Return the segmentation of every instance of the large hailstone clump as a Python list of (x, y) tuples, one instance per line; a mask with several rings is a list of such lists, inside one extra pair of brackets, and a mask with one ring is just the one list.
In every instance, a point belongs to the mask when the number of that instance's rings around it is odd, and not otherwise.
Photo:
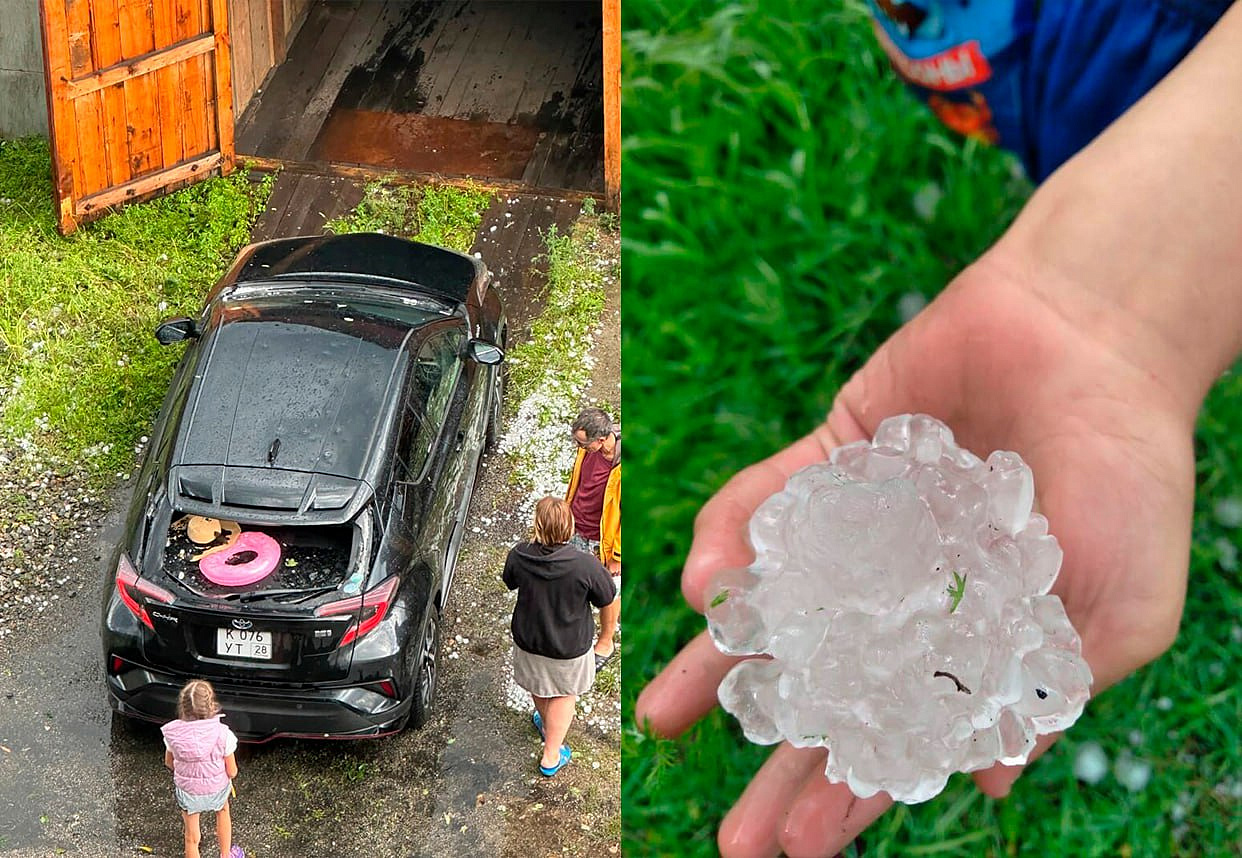
[(729, 655), (770, 655), (738, 663), (720, 684), (719, 699), (753, 742), (829, 748), (826, 776), (865, 798), (882, 789), (903, 803), (923, 802), (940, 792), (953, 772), (1025, 763), (1038, 735), (1063, 730), (1079, 718), (1089, 694), (1091, 675), (1059, 597), (1048, 595), (1063, 555), (1043, 516), (1032, 513), (1034, 489), (1031, 471), (1014, 452), (996, 451), (985, 461), (956, 445), (949, 427), (926, 415), (904, 415), (883, 421), (872, 440), (837, 447), (828, 463), (806, 467), (756, 510), (749, 527), (756, 558), (750, 568), (721, 572), (707, 592), (709, 630), (718, 648)]

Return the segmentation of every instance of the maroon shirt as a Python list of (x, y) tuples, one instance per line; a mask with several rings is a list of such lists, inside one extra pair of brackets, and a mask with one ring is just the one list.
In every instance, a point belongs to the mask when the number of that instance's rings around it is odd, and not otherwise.
[(601, 537), (600, 526), (604, 496), (609, 476), (616, 462), (608, 460), (601, 451), (585, 453), (581, 466), (578, 485), (571, 503), (571, 508), (575, 521), (575, 531), (586, 540), (599, 541)]

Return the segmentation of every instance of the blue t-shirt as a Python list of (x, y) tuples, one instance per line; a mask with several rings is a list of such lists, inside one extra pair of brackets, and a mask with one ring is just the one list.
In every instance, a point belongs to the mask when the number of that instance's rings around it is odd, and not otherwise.
[(895, 68), (946, 125), (964, 134), (1016, 151), (1033, 180), (1041, 181), (1084, 146), (1156, 84), (1190, 51), (1230, 5), (1233, 0), (920, 0), (916, 2), (869, 0), (875, 16), (877, 36)]

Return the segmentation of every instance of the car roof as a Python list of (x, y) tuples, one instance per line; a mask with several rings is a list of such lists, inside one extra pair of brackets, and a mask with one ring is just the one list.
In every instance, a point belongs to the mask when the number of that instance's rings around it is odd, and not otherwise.
[(240, 300), (221, 299), (213, 304), (172, 455), (170, 490), (173, 495), (220, 507), (238, 506), (305, 513), (309, 510), (356, 510), (374, 486), (388, 432), (411, 354), (428, 330), (460, 316), (426, 309), (420, 325), (410, 309), (404, 325), (376, 312), (336, 294), (295, 291)]

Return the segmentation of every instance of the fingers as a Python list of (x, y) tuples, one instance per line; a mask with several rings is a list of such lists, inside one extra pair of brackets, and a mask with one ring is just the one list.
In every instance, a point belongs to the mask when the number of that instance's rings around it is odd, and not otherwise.
[(696, 611), (703, 612), (703, 592), (713, 576), (722, 569), (746, 567), (754, 558), (745, 532), (749, 519), (762, 501), (782, 489), (790, 476), (806, 465), (825, 460), (838, 442), (826, 425), (820, 425), (811, 433), (780, 452), (735, 474), (707, 503), (696, 518), (694, 539), (683, 571), (682, 590), (687, 601)]
[(980, 790), (995, 799), (1005, 798), (1009, 793), (1013, 784), (1029, 765), (1037, 759), (1062, 736), (1062, 732), (1037, 736), (1036, 744), (1026, 764), (1010, 766), (998, 763), (992, 767), (974, 772), (972, 776)]
[(718, 832), (718, 845), (723, 858), (773, 858), (781, 852), (780, 838), (788, 809), (809, 778), (822, 778), (827, 754), (821, 749), (798, 749), (782, 743), (767, 759), (723, 821)]
[(723, 858), (770, 858), (782, 853), (792, 858), (817, 858), (835, 855), (891, 806), (892, 800), (883, 792), (865, 800), (855, 797), (845, 785), (828, 783), (823, 774), (827, 755), (823, 749), (798, 749), (783, 743), (767, 760), (722, 823), (717, 841)]
[(835, 855), (892, 805), (892, 799), (884, 791), (865, 799), (855, 797), (846, 785), (830, 783), (823, 775), (822, 766), (813, 776), (807, 779), (789, 811), (779, 841), (788, 858), (816, 858)]
[(649, 724), (656, 733), (668, 737), (677, 737), (717, 704), (717, 689), (725, 674), (741, 659), (724, 655), (718, 651), (705, 630), (688, 643), (658, 675), (642, 691), (636, 703), (635, 714), (638, 725)]

